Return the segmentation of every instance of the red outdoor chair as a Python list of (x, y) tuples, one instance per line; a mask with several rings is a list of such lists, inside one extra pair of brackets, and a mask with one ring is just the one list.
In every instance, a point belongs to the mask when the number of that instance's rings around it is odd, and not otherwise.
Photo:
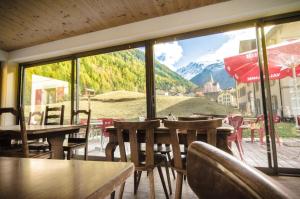
[[(264, 117), (265, 116), (262, 115), (258, 116), (256, 122), (254, 123), (259, 124), (260, 122), (260, 126), (258, 127), (251, 127), (251, 141), (253, 144), (254, 140), (254, 135), (256, 130), (258, 131), (260, 142), (260, 144), (264, 144), (264, 142), (263, 140), (265, 135), (264, 124)], [(273, 118), (274, 127), (277, 124), (281, 122), (281, 117), (277, 115), (274, 115)], [(281, 145), (280, 141), (279, 134), (276, 130), (275, 133), (275, 137), (278, 144)]]
[(228, 145), (231, 149), (231, 146), (232, 142), (235, 142), (238, 150), (241, 160), (243, 160), (243, 153), (244, 153), (242, 145), (242, 128), (240, 128), (243, 123), (243, 117), (241, 116), (233, 116), (228, 118), (229, 124), (230, 125), (234, 127), (234, 133), (229, 136), (228, 137)]

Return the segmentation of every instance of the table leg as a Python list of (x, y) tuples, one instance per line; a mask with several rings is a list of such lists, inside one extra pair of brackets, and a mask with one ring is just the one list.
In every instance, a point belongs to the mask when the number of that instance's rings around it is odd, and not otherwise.
[(65, 138), (65, 136), (64, 134), (60, 134), (60, 135), (51, 136), (47, 137), (47, 140), (49, 144), (50, 148), (52, 152), (52, 159), (64, 159), (63, 143)]
[(115, 143), (109, 142), (106, 146), (105, 150), (106, 158), (107, 161), (114, 161), (114, 152), (116, 148), (117, 145)]
[(224, 135), (218, 135), (217, 138), (217, 147), (222, 150), (232, 155), (233, 155), (233, 153), (229, 146), (228, 145), (227, 135), (226, 134)]

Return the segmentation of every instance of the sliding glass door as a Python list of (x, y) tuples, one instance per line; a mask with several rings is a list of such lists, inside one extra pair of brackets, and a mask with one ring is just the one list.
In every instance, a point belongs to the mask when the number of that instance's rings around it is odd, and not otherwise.
[(270, 80), (269, 84), (270, 92), (271, 109), (272, 115), (269, 116), (269, 120), (271, 136), (272, 143), (276, 148), (277, 163), (279, 168), (287, 168), (291, 169), (300, 168), (300, 140), (299, 136), (300, 114), (300, 32), (300, 21), (295, 21), (297, 22), (284, 23), (264, 27), (264, 33), (266, 48), (266, 56)]

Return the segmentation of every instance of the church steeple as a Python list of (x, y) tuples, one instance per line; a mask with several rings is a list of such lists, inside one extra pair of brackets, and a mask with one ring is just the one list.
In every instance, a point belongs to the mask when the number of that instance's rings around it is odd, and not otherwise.
[(214, 82), (214, 80), (211, 72), (210, 76), (211, 74), (210, 80), (213, 84)]

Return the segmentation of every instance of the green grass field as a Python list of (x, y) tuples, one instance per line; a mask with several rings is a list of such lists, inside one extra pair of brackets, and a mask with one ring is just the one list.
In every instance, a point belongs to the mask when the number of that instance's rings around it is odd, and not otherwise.
[[(114, 91), (92, 97), (90, 101), (93, 119), (106, 117), (111, 118), (135, 119), (141, 116), (146, 116), (146, 98), (145, 94), (136, 92), (120, 91)], [(228, 115), (226, 114), (238, 111), (232, 107), (221, 105), (214, 102), (210, 101), (204, 97), (171, 96), (158, 96), (156, 98), (156, 104), (157, 116), (161, 117), (166, 116), (170, 113), (176, 116), (188, 116), (194, 113), (213, 114)], [(297, 136), (295, 125), (294, 123), (281, 123), (276, 125), (276, 129), (279, 133), (281, 137), (293, 137)], [(49, 106), (57, 106), (63, 104), (65, 105), (65, 119), (70, 121), (70, 101), (66, 101), (58, 104), (52, 104)], [(88, 109), (88, 99), (85, 97), (81, 97), (79, 103), (79, 109)], [(250, 137), (250, 130), (244, 130), (243, 137)], [(28, 115), (30, 106), (25, 106), (25, 114)], [(36, 106), (36, 111), (39, 111), (40, 107)]]

